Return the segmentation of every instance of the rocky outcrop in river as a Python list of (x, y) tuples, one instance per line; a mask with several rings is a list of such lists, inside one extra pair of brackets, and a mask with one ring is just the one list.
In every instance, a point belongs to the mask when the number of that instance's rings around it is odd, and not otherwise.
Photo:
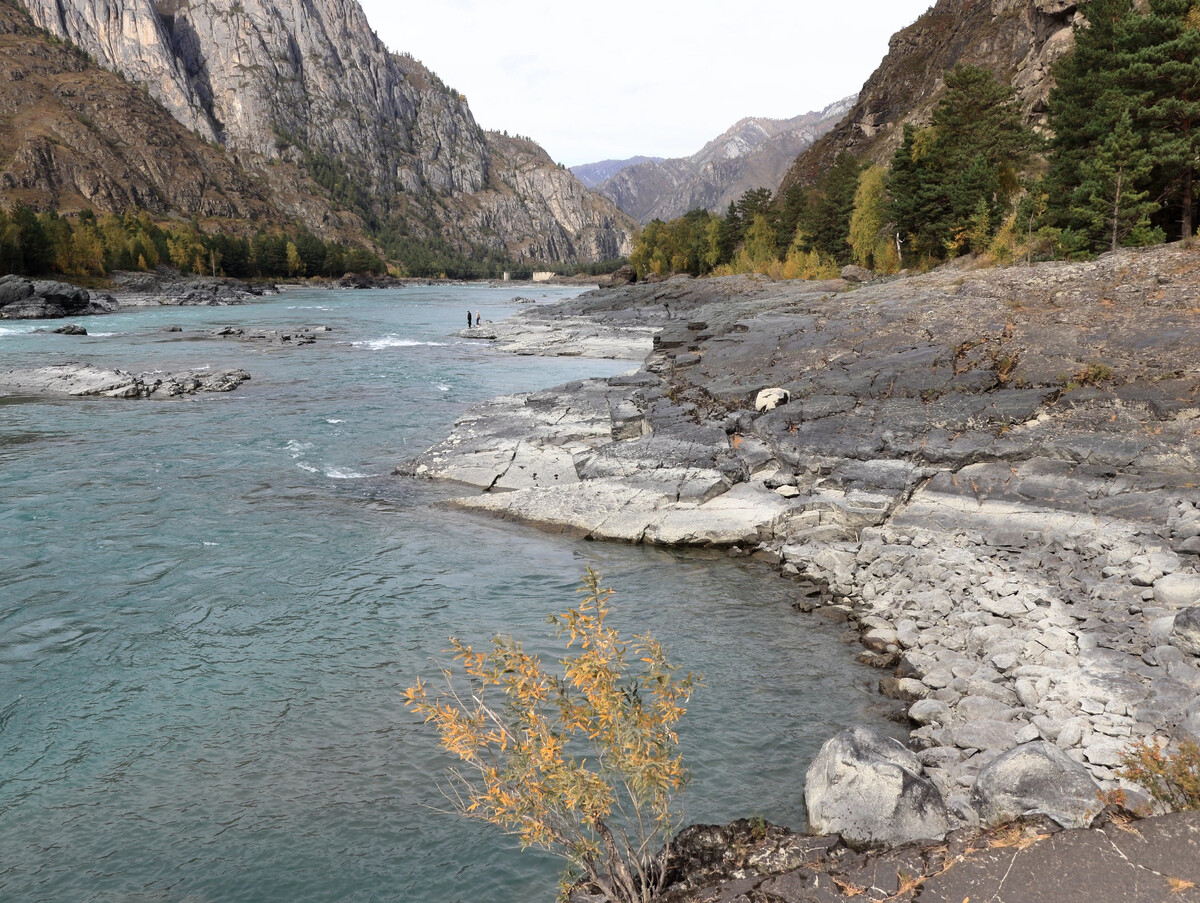
[(29, 396), (103, 397), (129, 399), (148, 398), (152, 396), (171, 397), (201, 393), (222, 393), (232, 391), (251, 378), (249, 373), (241, 369), (212, 372), (206, 370), (159, 373), (133, 374), (119, 370), (96, 367), (85, 363), (69, 363), (34, 369), (0, 372), (0, 396), (22, 397)]
[[(908, 773), (935, 788), (951, 828), (983, 824), (1044, 808), (1045, 793), (999, 797), (982, 777), (1013, 749), (1031, 775), (1055, 768), (1069, 786), (1072, 762), (1102, 791), (1124, 786), (1135, 805), (1149, 802), (1115, 774), (1128, 744), (1145, 737), (1179, 740), (1200, 736), (1200, 677), (1195, 608), (1200, 600), (1200, 429), (1200, 339), (1192, 324), (1200, 276), (1200, 255), (1178, 246), (1104, 256), (1096, 261), (972, 271), (967, 261), (921, 276), (853, 287), (847, 282), (777, 283), (752, 277), (639, 285), (597, 293), (513, 319), (533, 332), (583, 318), (658, 331), (645, 365), (634, 374), (496, 400), (470, 410), (448, 439), (401, 470), (477, 486), (451, 505), (599, 539), (725, 547), (775, 563), (786, 574), (818, 581), (826, 592), (796, 604), (853, 623), (862, 636), (865, 660), (882, 668), (880, 689), (904, 704), (913, 729)], [(762, 390), (778, 388), (777, 407), (761, 414), (754, 407)]]
[(52, 281), (34, 281), (10, 274), (0, 278), (0, 319), (47, 319), (108, 313), (116, 310), (118, 305), (115, 299), (106, 293), (98, 293), (94, 295), (87, 290), (68, 284)]

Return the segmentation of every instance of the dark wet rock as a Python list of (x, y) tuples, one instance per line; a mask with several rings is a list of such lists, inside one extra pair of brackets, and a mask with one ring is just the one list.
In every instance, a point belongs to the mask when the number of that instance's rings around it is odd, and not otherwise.
[(388, 289), (404, 287), (405, 282), (390, 276), (380, 276), (367, 273), (345, 274), (337, 283), (339, 288), (360, 290), (371, 289)]
[(47, 319), (108, 313), (116, 309), (116, 302), (110, 295), (102, 294), (93, 297), (87, 290), (61, 282), (49, 281), (32, 281), (19, 276), (10, 275), (0, 278), (0, 319)]
[(1053, 744), (1041, 741), (1022, 745), (999, 756), (980, 771), (972, 792), (972, 802), (987, 824), (998, 825), (1027, 815), (1045, 815), (1065, 828), (1087, 828), (1102, 808), (1100, 789), (1085, 767), (1069, 757)]
[(56, 334), (76, 336), (84, 336), (88, 335), (87, 330), (83, 327), (76, 324), (69, 324), (52, 330)]
[[(998, 903), (1093, 903), (1097, 901), (1200, 902), (1200, 813), (1191, 812), (1136, 821), (1119, 812), (1094, 829), (1064, 830), (1048, 819), (1027, 819), (983, 832), (964, 828), (951, 833), (943, 844), (910, 844), (898, 848), (860, 852), (844, 846), (836, 837), (805, 837), (771, 825), (742, 821), (726, 827), (698, 826), (681, 831), (668, 887), (655, 903), (837, 903), (850, 899), (890, 903), (988, 901)], [(594, 898), (571, 895), (573, 903), (601, 903)]]
[(896, 740), (866, 728), (856, 728), (844, 732), (826, 743), (808, 770), (806, 777), (805, 796), (810, 825), (819, 833), (838, 833), (851, 844), (901, 844), (916, 840), (942, 839), (950, 827), (944, 801), (939, 790), (926, 775), (919, 759)]
[(920, 903), (961, 903), (965, 900), (992, 900), (1019, 903), (1050, 901), (1057, 903), (1094, 903), (1101, 900), (1128, 903), (1165, 903), (1169, 901), (1200, 902), (1200, 813), (1186, 813), (1147, 820), (1131, 825), (1116, 823), (1099, 830), (1077, 830), (1048, 835), (1019, 836), (990, 848), (979, 849), (952, 868), (924, 883), (920, 893)]

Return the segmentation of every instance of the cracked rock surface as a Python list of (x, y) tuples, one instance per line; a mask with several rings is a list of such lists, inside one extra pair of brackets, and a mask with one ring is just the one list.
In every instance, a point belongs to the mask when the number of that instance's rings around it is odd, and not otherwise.
[[(963, 829), (938, 844), (911, 844), (884, 851), (856, 852), (835, 836), (803, 836), (775, 826), (743, 820), (727, 826), (695, 826), (685, 829), (674, 841), (672, 885), (657, 899), (662, 903), (833, 903), (853, 899), (875, 903), (963, 903), (970, 900), (997, 903), (1095, 903), (1100, 900), (1127, 903), (1195, 903), (1200, 900), (1200, 813), (1188, 812), (1133, 822), (1119, 814), (1104, 817), (1106, 824), (1090, 829), (1063, 830), (1053, 822), (1033, 819), (1002, 829), (980, 833)], [(576, 890), (571, 903), (594, 903), (600, 899)]]

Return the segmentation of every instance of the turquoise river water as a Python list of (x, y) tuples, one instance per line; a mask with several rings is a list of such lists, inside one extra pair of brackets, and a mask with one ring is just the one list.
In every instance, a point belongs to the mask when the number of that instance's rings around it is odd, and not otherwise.
[[(479, 643), (500, 632), (520, 635), (552, 654), (545, 616), (572, 601), (581, 572), (590, 563), (618, 590), (616, 622), (628, 631), (651, 629), (679, 662), (706, 675), (681, 734), (694, 779), (685, 799), (691, 821), (724, 821), (756, 814), (789, 825), (803, 824), (803, 771), (822, 741), (850, 722), (879, 723), (868, 671), (854, 663), (836, 628), (790, 609), (789, 585), (758, 565), (719, 555), (578, 542), (430, 506), (448, 489), (390, 475), (394, 465), (441, 439), (468, 405), (491, 396), (621, 372), (631, 364), (579, 359), (514, 358), (450, 335), (471, 308), (494, 320), (516, 311), (511, 288), (443, 286), (374, 292), (297, 291), (236, 308), (158, 308), (84, 320), (89, 337), (34, 334), (40, 323), (0, 321), (0, 370), (77, 360), (134, 371), (243, 366), (254, 378), (234, 393), (173, 400), (0, 400), (0, 899), (8, 903), (238, 903), (360, 901), (551, 903), (558, 864), (485, 826), (448, 814), (436, 780), (448, 763), (433, 738), (401, 705), (403, 687), (432, 672), (450, 634)], [(223, 324), (273, 328), (328, 324), (335, 332), (309, 347), (260, 347), (198, 335)], [(538, 289), (538, 302), (569, 296), (567, 289)]]

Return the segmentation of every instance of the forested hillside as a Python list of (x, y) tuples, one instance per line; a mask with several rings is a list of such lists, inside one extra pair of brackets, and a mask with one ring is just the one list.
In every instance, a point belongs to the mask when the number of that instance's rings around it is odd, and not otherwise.
[(905, 122), (894, 149), (883, 162), (843, 151), (809, 183), (792, 180), (774, 194), (748, 193), (721, 218), (699, 211), (670, 223), (652, 223), (640, 234), (632, 260), (639, 274), (761, 272), (784, 278), (831, 276), (851, 262), (887, 275), (906, 267), (927, 267), (970, 252), (997, 262), (1085, 256), (1124, 246), (1193, 238), (1196, 225), (1195, 174), (1200, 161), (1200, 5), (1187, 0), (1089, 0), (1072, 36), (1074, 49), (1054, 64), (1042, 128), (1036, 128), (1016, 86), (986, 68), (960, 63), (944, 74), (937, 101), (922, 122)]

